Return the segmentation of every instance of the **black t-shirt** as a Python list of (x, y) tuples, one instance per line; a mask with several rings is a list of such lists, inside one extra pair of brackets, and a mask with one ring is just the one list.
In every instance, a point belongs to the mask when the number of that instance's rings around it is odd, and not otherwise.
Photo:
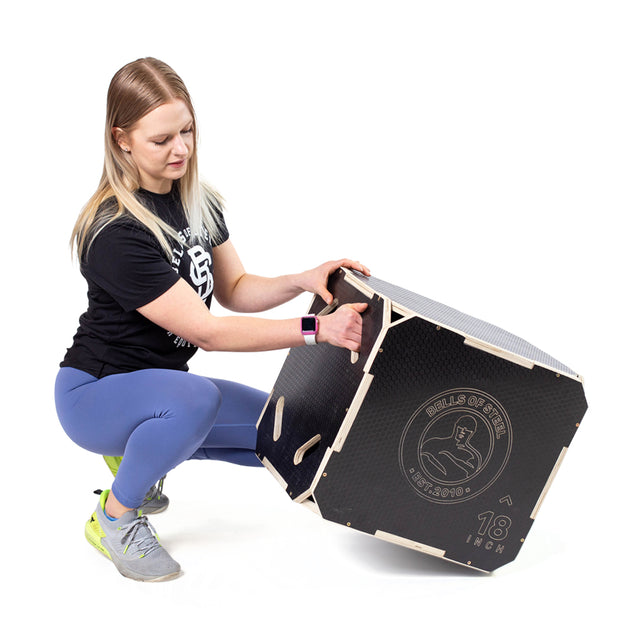
[(193, 238), (175, 185), (170, 193), (161, 195), (139, 189), (136, 196), (158, 216), (177, 231), (184, 245), (170, 239), (173, 252), (171, 261), (150, 231), (135, 219), (125, 214), (102, 229), (81, 261), (81, 272), (88, 284), (88, 309), (80, 318), (78, 330), (61, 364), (79, 369), (99, 378), (112, 374), (150, 368), (188, 370), (187, 363), (197, 350), (195, 346), (149, 321), (136, 310), (166, 292), (181, 278), (187, 281), (210, 308), (213, 292), (213, 266), (212, 247), (223, 244), (230, 236), (220, 212), (220, 239), (212, 239), (205, 231), (198, 239)]

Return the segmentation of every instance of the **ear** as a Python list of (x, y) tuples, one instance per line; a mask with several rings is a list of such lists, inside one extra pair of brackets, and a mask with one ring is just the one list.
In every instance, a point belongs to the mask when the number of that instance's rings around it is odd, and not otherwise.
[(118, 127), (113, 127), (111, 131), (113, 137), (116, 142), (120, 147), (123, 152), (130, 153), (130, 142), (128, 134), (122, 129)]

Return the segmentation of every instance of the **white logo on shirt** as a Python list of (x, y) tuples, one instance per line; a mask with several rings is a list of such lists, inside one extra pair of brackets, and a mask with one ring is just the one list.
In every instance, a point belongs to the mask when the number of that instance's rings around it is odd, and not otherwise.
[(190, 270), (190, 275), (192, 282), (197, 288), (199, 296), (204, 300), (213, 292), (213, 277), (210, 266), (212, 261), (210, 256), (201, 246), (197, 245), (187, 251), (191, 259)]

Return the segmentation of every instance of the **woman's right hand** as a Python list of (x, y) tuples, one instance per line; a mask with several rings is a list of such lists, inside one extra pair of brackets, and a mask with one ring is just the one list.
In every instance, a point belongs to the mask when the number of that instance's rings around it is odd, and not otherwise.
[(369, 306), (365, 303), (353, 303), (340, 306), (335, 312), (318, 318), (319, 322), (319, 327), (317, 336), (318, 342), (326, 342), (335, 346), (345, 348), (359, 353), (362, 339), (362, 319), (361, 315)]

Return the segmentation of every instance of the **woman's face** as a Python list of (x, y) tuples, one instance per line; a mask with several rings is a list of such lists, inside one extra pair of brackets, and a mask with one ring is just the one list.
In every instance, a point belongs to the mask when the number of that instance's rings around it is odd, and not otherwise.
[(181, 100), (175, 100), (158, 107), (139, 120), (133, 128), (127, 132), (114, 127), (114, 137), (122, 149), (129, 152), (139, 171), (141, 186), (149, 191), (157, 193), (168, 193), (171, 189), (173, 181), (185, 175), (187, 163), (193, 152), (194, 145), (193, 120), (187, 105)]

